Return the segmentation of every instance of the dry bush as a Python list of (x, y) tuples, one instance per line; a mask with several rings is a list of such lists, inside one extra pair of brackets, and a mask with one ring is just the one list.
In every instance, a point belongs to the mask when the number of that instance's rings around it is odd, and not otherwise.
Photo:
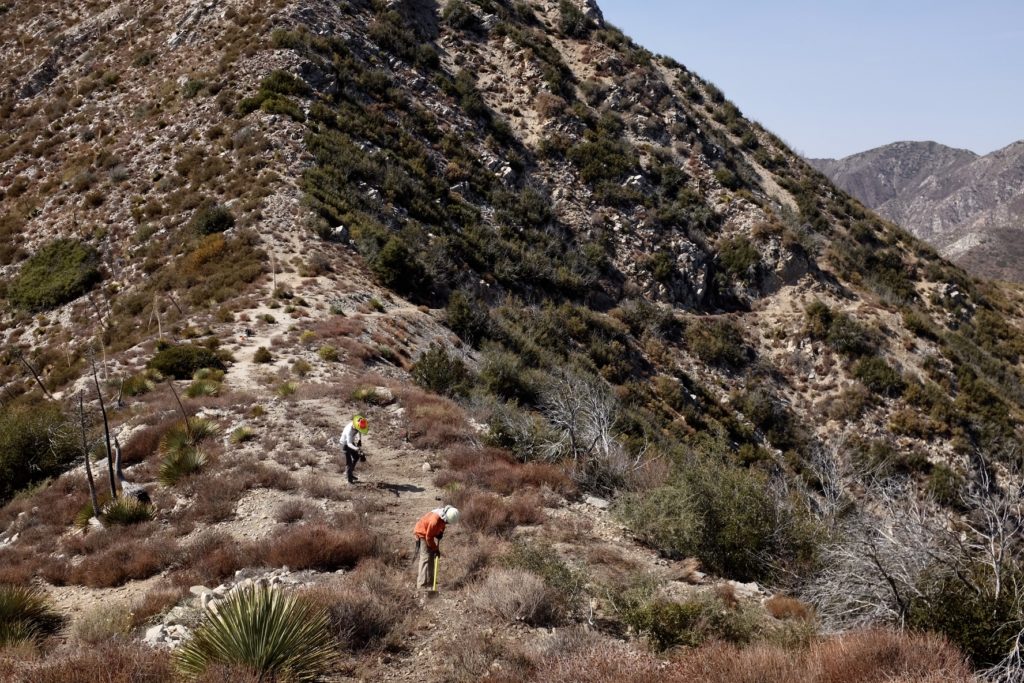
[(360, 316), (348, 317), (338, 315), (318, 322), (313, 326), (313, 330), (321, 339), (332, 339), (340, 337), (356, 337), (362, 334), (365, 330), (365, 325)]
[(266, 677), (241, 665), (228, 665), (216, 664), (209, 667), (199, 676), (191, 681), (194, 683), (264, 683), (268, 681)]
[(186, 515), (195, 522), (215, 523), (225, 521), (233, 517), (236, 506), (246, 489), (243, 479), (235, 471), (214, 473), (202, 472), (186, 479), (183, 488), (185, 494), (191, 498), (191, 504)]
[[(443, 644), (442, 657), (444, 676), (441, 680), (451, 683), (476, 683), (483, 680), (493, 683), (518, 683), (531, 679), (538, 667), (539, 656), (518, 640), (497, 635), (490, 629), (467, 629), (459, 638)], [(545, 677), (541, 680), (552, 680)]]
[(165, 614), (189, 593), (184, 586), (176, 586), (162, 583), (148, 590), (144, 595), (133, 602), (131, 608), (133, 627), (137, 627), (145, 625), (154, 617)]
[(542, 661), (537, 668), (538, 674), (531, 680), (538, 681), (572, 681), (576, 683), (647, 683), (654, 681), (669, 683), (705, 683), (701, 678), (687, 679), (674, 677), (671, 670), (655, 660), (647, 653), (633, 649), (622, 643), (602, 641), (585, 648), (563, 652), (556, 651)]
[(493, 538), (485, 537), (478, 533), (461, 533), (458, 538), (458, 542), (452, 544), (444, 549), (444, 570), (442, 575), (444, 585), (459, 589), (477, 581), (481, 578), (493, 559), (501, 550)]
[(539, 524), (545, 520), (542, 496), (535, 490), (515, 495), (508, 499), (504, 499), (498, 495), (473, 489), (465, 489), (454, 492), (452, 502), (461, 512), (463, 525), (469, 530), (498, 535), (507, 535), (517, 526)]
[(0, 549), (0, 584), (23, 585), (28, 585), (37, 572), (37, 559), (34, 552), (25, 546), (7, 546)]
[(327, 571), (354, 567), (361, 559), (378, 555), (380, 551), (378, 538), (358, 520), (353, 515), (342, 529), (319, 523), (308, 523), (293, 526), (280, 530), (261, 544), (259, 555), (268, 566), (288, 566), (293, 569), (312, 569)]
[(471, 600), (476, 608), (507, 622), (522, 622), (536, 626), (548, 626), (558, 624), (564, 616), (562, 607), (563, 603), (541, 577), (529, 571), (500, 569), (491, 572), (473, 593)]
[(466, 417), (464, 410), (453, 401), (412, 387), (404, 387), (400, 394), (400, 400), (405, 408), (408, 421), (408, 437), (414, 446), (421, 449), (438, 449), (461, 443), (469, 443), (474, 440), (475, 434)]
[(178, 559), (178, 544), (173, 538), (166, 536), (159, 536), (148, 539), (131, 539), (119, 540), (104, 550), (87, 556), (78, 565), (68, 565), (65, 578), (68, 583), (96, 588), (119, 586), (129, 581), (145, 579), (162, 571)]
[(879, 629), (845, 634), (814, 645), (801, 652), (767, 644), (743, 648), (726, 644), (716, 644), (687, 652), (665, 680), (682, 681), (701, 680), (710, 683), (892, 683), (922, 683), (941, 680), (953, 683), (967, 683), (974, 680), (964, 657), (942, 637), (931, 634), (903, 634), (893, 631)]
[(312, 512), (312, 508), (304, 502), (299, 500), (291, 500), (280, 504), (276, 509), (274, 513), (275, 520), (280, 523), (290, 524), (311, 516)]
[(314, 472), (309, 472), (303, 480), (302, 485), (303, 489), (313, 498), (340, 501), (349, 500), (351, 496), (350, 490), (337, 485), (332, 485), (322, 473)]
[(774, 595), (765, 602), (765, 606), (767, 610), (772, 617), (782, 620), (789, 619), (795, 619), (807, 621), (813, 620), (814, 616), (813, 607), (797, 599), (788, 596), (780, 595)]
[(370, 649), (398, 649), (407, 638), (410, 614), (416, 609), (415, 599), (408, 589), (407, 579), (378, 560), (370, 560), (361, 563), (344, 581), (318, 587), (306, 592), (304, 596), (328, 611), (335, 635), (342, 646), (354, 652)]
[(122, 464), (129, 465), (145, 461), (151, 456), (157, 453), (161, 439), (173, 427), (180, 421), (176, 418), (169, 418), (154, 425), (145, 427), (136, 431), (127, 442), (123, 444), (122, 453)]
[(180, 561), (181, 569), (172, 575), (171, 579), (174, 584), (182, 587), (194, 585), (219, 583), (230, 577), (238, 570), (258, 563), (258, 548), (253, 544), (237, 540), (225, 532), (207, 531), (199, 536), (180, 553)]
[(169, 651), (154, 649), (140, 643), (112, 641), (93, 646), (67, 648), (49, 652), (43, 661), (15, 663), (4, 680), (10, 683), (95, 683), (99, 681), (106, 683), (172, 683), (177, 680)]
[(94, 645), (128, 635), (133, 627), (133, 616), (131, 610), (126, 603), (104, 601), (95, 605), (74, 621), (71, 628), (71, 635), (79, 642)]
[(520, 463), (508, 452), (500, 449), (463, 446), (449, 451), (446, 457), (449, 470), (442, 472), (435, 480), (436, 485), (443, 487), (453, 483), (484, 488), (505, 495), (530, 487), (546, 487), (564, 496), (573, 496), (576, 490), (574, 484), (560, 468), (546, 463)]

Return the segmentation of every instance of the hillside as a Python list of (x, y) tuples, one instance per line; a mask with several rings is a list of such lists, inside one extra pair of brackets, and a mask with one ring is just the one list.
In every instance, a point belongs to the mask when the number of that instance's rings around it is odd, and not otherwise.
[[(223, 0), (154, 2), (0, 6), (0, 61), (8, 86), (0, 95), (0, 294), (5, 298), (0, 439), (0, 592), (30, 585), (61, 617), (20, 622), (0, 607), (0, 674), (13, 681), (95, 680), (94, 672), (112, 670), (113, 680), (177, 680), (210, 615), (259, 584), (298, 598), (306, 654), (326, 628), (330, 657), (309, 655), (326, 680), (474, 681), (479, 680), (756, 680), (769, 667), (780, 681), (970, 680), (1015, 675), (1020, 551), (1012, 527), (1020, 502), (1022, 291), (976, 279), (835, 187), (695, 73), (631, 42), (589, 2), (282, 0), (260, 4)], [(419, 516), (443, 503), (459, 506), (464, 518), (446, 533), (436, 600), (413, 591), (411, 530)], [(123, 450), (126, 479), (147, 488), (152, 506), (107, 501), (112, 473), (102, 413)], [(337, 435), (356, 412), (371, 422), (359, 484), (347, 485)], [(255, 680), (253, 672), (207, 653), (199, 680)], [(86, 481), (94, 474), (100, 497), (96, 517)]]
[(931, 142), (899, 142), (838, 160), (813, 158), (809, 163), (833, 180), (837, 185), (885, 217), (895, 222), (935, 247), (941, 254), (977, 276), (1019, 282), (1024, 281), (1020, 234), (1024, 219), (1024, 142), (1019, 142), (985, 156)]

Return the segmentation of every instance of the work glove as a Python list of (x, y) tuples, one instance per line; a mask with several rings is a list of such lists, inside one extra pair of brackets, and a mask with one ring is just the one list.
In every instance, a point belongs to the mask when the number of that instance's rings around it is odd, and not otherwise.
[(359, 454), (359, 458), (362, 462), (366, 462), (366, 457), (365, 452), (361, 449), (360, 448)]

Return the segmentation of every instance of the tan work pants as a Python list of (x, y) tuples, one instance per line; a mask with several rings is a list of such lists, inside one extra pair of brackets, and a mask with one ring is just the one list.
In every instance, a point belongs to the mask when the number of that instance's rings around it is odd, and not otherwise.
[(421, 539), (417, 542), (418, 552), (418, 587), (426, 589), (432, 589), (434, 578), (434, 558), (433, 553), (429, 550), (425, 541)]

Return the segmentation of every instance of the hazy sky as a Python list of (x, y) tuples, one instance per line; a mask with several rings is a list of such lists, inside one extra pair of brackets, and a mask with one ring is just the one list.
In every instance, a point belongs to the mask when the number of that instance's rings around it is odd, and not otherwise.
[(735, 0), (721, 3), (710, 0), (598, 0), (606, 18), (651, 51), (671, 56), (720, 87), (748, 118), (755, 119), (787, 141), (794, 149), (810, 157), (840, 157), (899, 140), (931, 140), (984, 154), (1024, 138), (1024, 0)]

